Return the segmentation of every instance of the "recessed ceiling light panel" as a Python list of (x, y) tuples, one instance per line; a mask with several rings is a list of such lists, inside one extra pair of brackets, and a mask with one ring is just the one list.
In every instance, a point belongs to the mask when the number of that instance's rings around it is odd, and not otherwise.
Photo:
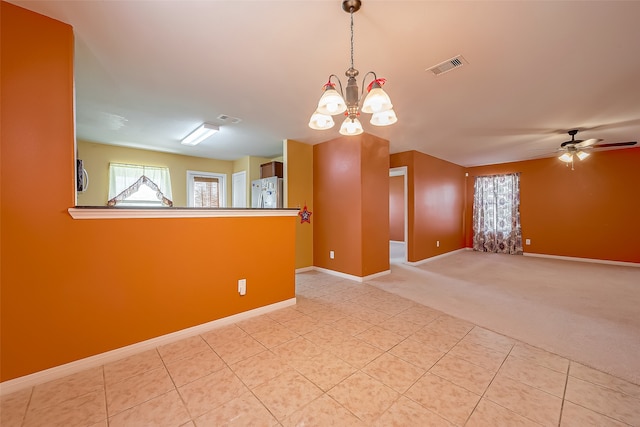
[(204, 123), (184, 138), (181, 140), (181, 144), (193, 146), (198, 144), (208, 138), (215, 133), (219, 131), (219, 127), (208, 123)]

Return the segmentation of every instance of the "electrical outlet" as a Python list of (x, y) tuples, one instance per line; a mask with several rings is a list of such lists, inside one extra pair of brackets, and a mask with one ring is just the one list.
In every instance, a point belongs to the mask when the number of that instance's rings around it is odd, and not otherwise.
[(439, 239), (437, 242), (436, 240), (436, 246), (439, 247), (440, 245)]
[(238, 282), (238, 291), (241, 296), (245, 295), (246, 293), (246, 279), (239, 279)]
[(531, 244), (531, 240), (530, 239), (526, 239), (525, 242), (526, 245), (530, 245)]
[(335, 258), (335, 254), (334, 251), (330, 251), (329, 254), (330, 259), (334, 259)]

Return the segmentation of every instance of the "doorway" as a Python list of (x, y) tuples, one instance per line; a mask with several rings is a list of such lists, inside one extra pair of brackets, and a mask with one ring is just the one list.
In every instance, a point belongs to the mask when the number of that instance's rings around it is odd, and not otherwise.
[(390, 251), (390, 263), (407, 263), (408, 241), (408, 210), (407, 193), (408, 189), (407, 180), (407, 166), (391, 168), (389, 172), (390, 181), (389, 190), (389, 225), (390, 235), (389, 239)]
[(247, 186), (246, 171), (241, 171), (239, 172), (233, 173), (232, 178), (232, 206), (235, 208), (247, 208)]

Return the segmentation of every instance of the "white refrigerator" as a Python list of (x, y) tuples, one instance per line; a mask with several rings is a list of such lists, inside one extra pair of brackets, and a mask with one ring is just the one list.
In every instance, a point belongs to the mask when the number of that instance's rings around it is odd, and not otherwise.
[(265, 208), (274, 209), (283, 207), (283, 179), (275, 176), (252, 181), (251, 192), (251, 208)]

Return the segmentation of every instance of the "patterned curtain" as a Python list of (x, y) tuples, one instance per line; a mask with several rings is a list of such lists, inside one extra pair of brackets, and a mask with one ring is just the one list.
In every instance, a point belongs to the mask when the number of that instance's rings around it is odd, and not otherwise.
[(477, 251), (514, 254), (523, 254), (519, 209), (520, 199), (519, 181), (520, 173), (504, 175), (480, 176), (475, 178), (473, 212), (473, 249)]

